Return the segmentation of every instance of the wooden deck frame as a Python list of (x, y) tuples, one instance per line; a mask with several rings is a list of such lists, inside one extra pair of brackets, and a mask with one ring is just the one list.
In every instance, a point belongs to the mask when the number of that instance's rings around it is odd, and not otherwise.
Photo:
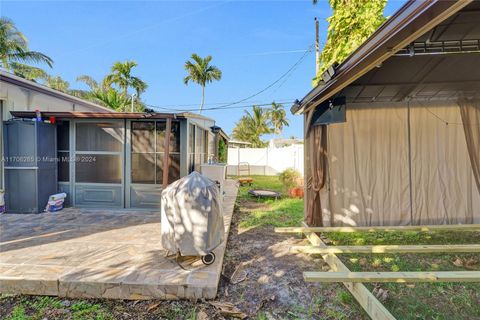
[[(362, 307), (372, 319), (385, 320), (395, 320), (395, 318), (375, 296), (362, 283), (342, 282), (345, 286), (355, 298)], [(333, 271), (340, 272), (351, 272), (335, 254), (328, 253), (326, 254), (322, 254), (322, 257), (327, 263)], [(315, 232), (303, 232), (312, 245), (326, 248), (327, 246)], [(306, 227), (306, 225), (303, 221), (303, 226)]]
[(365, 286), (362, 282), (394, 282), (398, 283), (417, 282), (480, 282), (480, 271), (466, 271), (408, 272), (351, 272), (345, 264), (337, 257), (336, 253), (428, 253), (459, 252), (480, 252), (480, 245), (476, 244), (454, 245), (382, 245), (360, 246), (327, 246), (316, 233), (321, 232), (377, 232), (414, 231), (419, 232), (442, 231), (480, 231), (480, 224), (460, 225), (401, 226), (385, 227), (308, 227), (304, 221), (300, 227), (275, 228), (276, 233), (303, 233), (310, 242), (312, 246), (292, 246), (291, 251), (298, 252), (320, 254), (334, 272), (303, 272), (304, 278), (306, 282), (342, 282), (371, 318), (383, 320), (388, 319), (395, 320), (395, 318), (375, 296)]
[(386, 253), (416, 253), (414, 254), (424, 253), (476, 253), (480, 252), (480, 245), (476, 244), (465, 244), (460, 245), (375, 245), (353, 246), (329, 246), (325, 247), (319, 246), (294, 246), (290, 248), (291, 251), (312, 254), (338, 254), (361, 253), (374, 253), (379, 254)]
[(324, 283), (339, 282), (343, 282), (347, 281), (356, 283), (363, 282), (392, 282), (396, 283), (441, 282), (480, 282), (480, 271), (440, 271), (436, 272), (303, 272), (304, 280), (308, 282), (320, 282)]
[(317, 232), (340, 232), (344, 233), (359, 232), (390, 232), (413, 231), (420, 232), (443, 231), (480, 231), (480, 224), (460, 224), (458, 225), (435, 225), (413, 226), (384, 226), (362, 227), (310, 227), (306, 226), (300, 227), (291, 227), (275, 228), (275, 232), (280, 233), (294, 233)]

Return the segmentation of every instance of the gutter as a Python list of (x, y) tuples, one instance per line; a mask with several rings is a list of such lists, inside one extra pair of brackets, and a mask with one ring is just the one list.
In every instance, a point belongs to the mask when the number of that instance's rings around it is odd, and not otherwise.
[(291, 111), (294, 115), (302, 114), (316, 107), (349, 85), (375, 67), (434, 27), (459, 11), (474, 0), (445, 1), (441, 0), (433, 0), (431, 1), (409, 1), (384, 23), (337, 68), (334, 77), (326, 83), (311, 90), (302, 100), (297, 102), (292, 106)]

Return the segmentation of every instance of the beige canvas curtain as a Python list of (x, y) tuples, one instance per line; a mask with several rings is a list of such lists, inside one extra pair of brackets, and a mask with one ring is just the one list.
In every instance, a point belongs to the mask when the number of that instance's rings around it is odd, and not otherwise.
[(480, 99), (468, 99), (464, 98), (464, 99), (459, 100), (460, 111), (465, 135), (466, 143), (475, 180), (479, 192), (480, 194)]
[(322, 203), (320, 193), (325, 186), (327, 171), (327, 125), (313, 126), (311, 122), (313, 111), (306, 116), (306, 125), (305, 140), (307, 148), (304, 149), (308, 152), (305, 158), (307, 163), (306, 168), (307, 172), (305, 177), (306, 181), (306, 204), (305, 220), (308, 225), (313, 226), (323, 226)]
[[(473, 142), (467, 143), (458, 104), (451, 103), (422, 103), (362, 104), (350, 105), (347, 111), (347, 123), (328, 125), (328, 176), (326, 190), (328, 194), (327, 200), (322, 203), (324, 213), (329, 213), (331, 218), (323, 217), (325, 224), (354, 226), (369, 225), (386, 225), (480, 223), (480, 195), (472, 167), (468, 150), (473, 150), (477, 162), (479, 156), (477, 127), (468, 127)], [(473, 117), (469, 108), (469, 120)], [(475, 148), (467, 147), (467, 144), (472, 144)]]

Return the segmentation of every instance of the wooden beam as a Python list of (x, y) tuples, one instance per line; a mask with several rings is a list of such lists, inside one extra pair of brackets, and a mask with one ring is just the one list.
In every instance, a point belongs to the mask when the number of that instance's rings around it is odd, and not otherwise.
[(165, 136), (164, 147), (163, 168), (163, 182), (163, 189), (167, 188), (168, 183), (169, 169), (170, 156), (169, 158), (170, 152), (169, 154), (170, 140), (171, 128), (172, 120), (171, 118), (167, 118), (166, 123), (166, 127)]
[[(395, 318), (371, 292), (362, 283), (342, 282), (351, 293), (362, 307), (372, 319), (385, 320), (395, 320)], [(329, 254), (323, 254), (322, 257), (328, 264), (332, 270), (340, 272), (350, 272), (350, 271), (335, 254)], [(327, 245), (321, 240), (319, 236), (312, 232), (305, 232), (305, 234), (313, 246), (327, 247)], [(304, 227), (306, 227), (306, 223), (302, 223)]]
[(393, 282), (397, 283), (418, 282), (480, 282), (480, 271), (458, 271), (454, 272), (440, 271), (438, 272), (303, 272), (304, 280), (308, 282), (345, 282), (345, 281), (358, 283), (361, 282)]
[(414, 226), (385, 226), (363, 227), (293, 227), (275, 228), (275, 232), (280, 233), (293, 233), (316, 232), (340, 232), (344, 233), (359, 232), (381, 232), (416, 231), (424, 232), (435, 231), (480, 231), (480, 224), (459, 224), (455, 225), (436, 225)]
[(318, 246), (294, 246), (289, 249), (292, 251), (313, 254), (326, 254), (331, 253), (335, 254), (350, 253), (451, 253), (455, 252), (459, 253), (462, 252), (467, 253), (480, 252), (480, 245), (476, 244), (464, 244), (460, 245), (377, 245), (355, 246), (330, 246), (326, 247)]

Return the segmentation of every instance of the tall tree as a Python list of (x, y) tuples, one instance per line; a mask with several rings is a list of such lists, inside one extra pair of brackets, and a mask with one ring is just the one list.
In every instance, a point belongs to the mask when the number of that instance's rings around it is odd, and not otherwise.
[(45, 63), (51, 68), (53, 64), (53, 60), (43, 53), (29, 50), (28, 45), (28, 41), (26, 37), (22, 32), (18, 30), (13, 21), (5, 17), (0, 17), (0, 66), (7, 70), (11, 71), (15, 68), (17, 69), (22, 68), (24, 74), (29, 64)]
[(214, 79), (218, 81), (222, 78), (222, 73), (219, 68), (213, 65), (210, 65), (212, 58), (210, 55), (204, 58), (201, 57), (194, 53), (191, 56), (191, 60), (186, 61), (185, 66), (185, 70), (189, 73), (184, 79), (184, 84), (187, 85), (191, 80), (201, 86), (202, 90), (202, 98), (199, 112), (201, 113), (203, 109), (205, 97), (205, 88), (206, 84), (213, 82)]
[(12, 72), (16, 75), (31, 81), (35, 81), (35, 82), (41, 79), (45, 79), (49, 76), (48, 75), (43, 69), (35, 67), (25, 65), (20, 63), (14, 62), (10, 64)]
[(236, 139), (252, 143), (252, 147), (263, 147), (267, 144), (261, 140), (261, 135), (272, 133), (272, 129), (270, 126), (270, 117), (269, 110), (253, 105), (252, 112), (245, 110), (245, 113), (239, 121), (237, 122), (232, 135)]
[(289, 121), (288, 121), (286, 112), (283, 105), (278, 103), (272, 102), (272, 106), (270, 110), (269, 111), (270, 121), (272, 125), (273, 129), (273, 132), (278, 135), (282, 133), (284, 125), (285, 126), (289, 126)]
[(76, 90), (72, 93), (77, 96), (91, 101), (107, 107), (117, 111), (121, 111), (125, 110), (127, 105), (129, 101), (124, 95), (113, 88), (109, 85), (105, 79), (100, 83), (91, 77), (86, 75), (77, 77), (77, 81), (85, 83), (89, 88), (89, 90)]
[[(314, 80), (316, 86), (321, 78), (321, 74), (329, 67), (335, 63), (341, 63), (373, 33), (386, 19), (383, 14), (386, 3), (386, 0), (329, 0), (330, 5), (334, 13), (327, 20), (329, 24), (326, 44), (322, 50), (319, 61), (320, 65), (319, 72)], [(318, 3), (314, 0), (313, 3)]]
[(67, 93), (69, 93), (70, 85), (67, 81), (63, 79), (59, 76), (48, 76), (48, 74), (45, 78), (45, 84), (49, 87), (56, 90)]
[(138, 77), (132, 75), (132, 69), (138, 65), (135, 61), (131, 61), (119, 62), (115, 62), (111, 69), (111, 74), (107, 75), (105, 79), (107, 83), (115, 85), (119, 87), (125, 97), (129, 96), (128, 95), (128, 89), (130, 88), (134, 89), (138, 97), (147, 89), (148, 85)]

